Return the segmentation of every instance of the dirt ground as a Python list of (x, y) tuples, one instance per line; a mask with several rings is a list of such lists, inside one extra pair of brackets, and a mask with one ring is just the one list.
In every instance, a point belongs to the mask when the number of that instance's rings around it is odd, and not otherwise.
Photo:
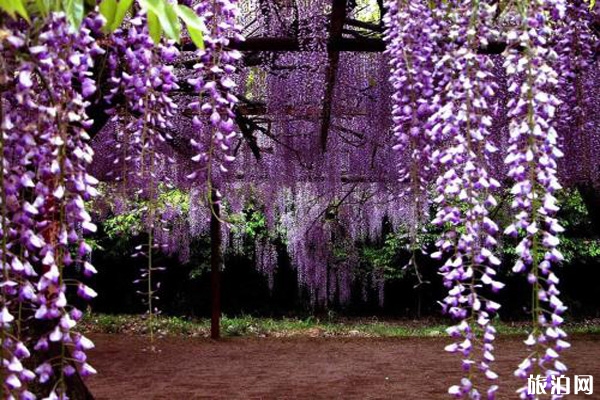
[[(413, 338), (391, 339), (356, 338), (237, 338), (214, 342), (207, 339), (181, 338), (162, 339), (157, 343), (162, 352), (156, 354), (144, 350), (149, 346), (146, 338), (136, 336), (95, 334), (93, 338), (97, 347), (90, 354), (91, 362), (100, 373), (88, 381), (89, 387), (98, 400), (135, 400), (166, 399), (172, 400), (211, 399), (412, 399), (420, 400), (447, 399), (446, 389), (460, 378), (458, 356), (445, 353), (442, 348), (450, 341), (446, 338)], [(571, 338), (573, 347), (564, 353), (564, 358), (570, 369), (568, 375), (595, 375), (595, 393), (590, 396), (567, 396), (568, 399), (600, 399), (600, 336), (580, 336)], [(527, 351), (520, 337), (498, 339), (497, 366), (502, 388), (497, 398), (512, 400), (519, 381), (512, 377), (512, 371)]]

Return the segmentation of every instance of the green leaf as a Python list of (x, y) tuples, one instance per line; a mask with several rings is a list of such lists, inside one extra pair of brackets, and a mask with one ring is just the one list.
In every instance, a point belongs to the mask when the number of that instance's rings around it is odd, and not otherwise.
[(191, 39), (196, 46), (200, 49), (204, 49), (203, 33), (206, 29), (203, 21), (190, 7), (183, 5), (175, 5), (175, 11), (180, 18), (182, 19), (186, 26)]
[(103, 0), (100, 6), (100, 11), (102, 15), (106, 18), (107, 22), (103, 29), (105, 33), (109, 33), (113, 32), (120, 27), (124, 19), (126, 14), (131, 7), (133, 0), (122, 0), (117, 2), (117, 0)]
[(117, 5), (113, 22), (110, 28), (111, 32), (115, 30), (120, 27), (124, 19), (126, 14), (133, 4), (133, 0), (120, 0)]
[(80, 26), (84, 16), (84, 0), (63, 0), (62, 4), (64, 12), (66, 13), (67, 19), (71, 25), (78, 29)]
[(157, 16), (161, 26), (167, 36), (175, 41), (179, 42), (180, 38), (180, 24), (172, 5), (164, 0), (140, 0), (140, 4), (148, 13), (152, 12)]
[(42, 17), (47, 17), (50, 9), (49, 2), (49, 0), (34, 0), (33, 2), (29, 4), (29, 8), (33, 13), (37, 13), (41, 14)]
[(15, 0), (13, 1), (16, 12), (29, 22), (29, 16), (26, 9), (23, 4), (22, 0)]
[(29, 22), (29, 16), (23, 4), (22, 0), (0, 0), (0, 9), (8, 13), (12, 18), (16, 18), (17, 14), (21, 16)]
[(113, 24), (117, 7), (117, 0), (104, 0), (99, 4), (99, 9), (102, 16), (106, 19), (106, 23), (103, 29), (106, 33), (113, 32), (111, 28)]
[(163, 25), (165, 32), (170, 38), (174, 40), (178, 43), (180, 42), (181, 32), (181, 27), (179, 19), (174, 9), (174, 5), (170, 3), (165, 2), (166, 12), (167, 18), (168, 16), (169, 30)]
[(148, 29), (151, 37), (155, 43), (159, 43), (160, 41), (162, 31), (160, 23), (158, 18), (154, 12), (147, 10), (147, 17)]

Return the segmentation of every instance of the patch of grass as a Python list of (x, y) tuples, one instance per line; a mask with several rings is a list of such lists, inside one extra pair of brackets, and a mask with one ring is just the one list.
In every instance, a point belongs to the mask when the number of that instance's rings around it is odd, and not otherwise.
[(85, 329), (96, 327), (103, 332), (108, 333), (124, 333), (136, 317), (134, 316), (124, 315), (90, 314), (86, 314), (84, 319), (82, 322)]
[[(445, 337), (447, 325), (438, 320), (399, 320), (379, 321), (375, 319), (342, 319), (330, 318), (323, 320), (313, 317), (304, 319), (294, 318), (273, 319), (248, 316), (234, 317), (222, 316), (221, 329), (223, 337), (376, 337), (380, 338), (403, 337)], [(144, 315), (115, 315), (88, 313), (83, 317), (82, 328), (86, 332), (144, 335), (148, 330), (148, 322)], [(167, 316), (158, 316), (152, 320), (154, 331), (163, 336), (183, 336), (208, 337), (210, 333), (210, 319), (195, 319)], [(589, 320), (565, 325), (569, 334), (600, 334), (600, 320)], [(525, 335), (528, 331), (528, 323), (522, 322), (516, 323), (494, 322), (500, 335)]]
[[(149, 328), (149, 323), (145, 315), (119, 315), (88, 313), (85, 314), (81, 324), (83, 330), (88, 332), (105, 333), (136, 334), (146, 334)], [(178, 317), (168, 317), (161, 316), (152, 318), (152, 326), (158, 335), (182, 336), (204, 336), (208, 330), (208, 326), (205, 321), (200, 320), (196, 321)]]

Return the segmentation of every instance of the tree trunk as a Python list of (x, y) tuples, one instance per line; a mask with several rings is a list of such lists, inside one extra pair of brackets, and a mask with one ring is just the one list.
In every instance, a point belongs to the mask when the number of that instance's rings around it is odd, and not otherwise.
[(220, 290), (221, 272), (221, 267), (223, 260), (221, 245), (221, 232), (220, 205), (218, 201), (214, 186), (211, 193), (212, 206), (210, 224), (211, 252), (211, 294), (212, 298), (211, 329), (211, 338), (215, 340), (220, 339), (221, 298)]

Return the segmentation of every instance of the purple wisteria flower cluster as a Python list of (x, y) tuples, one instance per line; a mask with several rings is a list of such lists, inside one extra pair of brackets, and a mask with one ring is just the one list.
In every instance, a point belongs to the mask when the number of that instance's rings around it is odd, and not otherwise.
[(448, 329), (448, 333), (459, 341), (446, 347), (447, 351), (460, 353), (463, 358), (462, 366), (467, 375), (458, 385), (450, 387), (449, 392), (457, 397), (482, 398), (484, 389), (487, 398), (493, 398), (498, 386), (494, 384), (486, 389), (476, 387), (474, 380), (478, 371), (492, 382), (499, 376), (489, 367), (495, 358), (493, 354), (496, 330), (490, 322), (500, 305), (484, 295), (499, 291), (504, 285), (496, 279), (496, 269), (501, 263), (496, 253), (498, 226), (490, 217), (490, 210), (498, 204), (493, 194), (501, 185), (491, 174), (490, 156), (498, 150), (490, 139), (492, 120), (490, 108), (497, 86), (493, 72), (493, 62), (486, 56), (478, 54), (479, 48), (487, 45), (489, 38), (496, 34), (489, 23), (495, 12), (495, 7), (485, 3), (467, 0), (450, 8), (453, 24), (445, 27), (452, 42), (447, 45), (438, 63), (446, 75), (438, 98), (443, 102), (429, 121), (433, 124), (431, 133), (438, 146), (431, 155), (439, 173), (436, 184), (437, 197), (433, 200), (439, 209), (432, 223), (445, 229), (437, 244), (439, 251), (431, 255), (441, 259), (445, 254), (449, 255), (440, 270), (449, 293), (442, 304), (445, 311), (458, 320), (458, 324)]
[[(228, 172), (229, 165), (235, 160), (233, 145), (234, 140), (237, 136), (234, 108), (238, 100), (234, 93), (236, 86), (234, 76), (237, 61), (241, 59), (241, 52), (227, 47), (231, 40), (243, 41), (242, 28), (237, 23), (239, 8), (236, 0), (217, 0), (213, 2), (202, 2), (195, 7), (195, 11), (204, 21), (206, 30), (203, 32), (205, 48), (197, 50), (200, 62), (193, 66), (197, 75), (188, 81), (199, 94), (199, 100), (188, 105), (197, 114), (192, 121), (197, 132), (191, 143), (196, 153), (192, 160), (200, 166), (190, 175), (190, 179), (202, 180), (208, 184), (207, 197), (213, 202), (219, 199), (212, 199), (213, 185), (218, 188), (219, 176)], [(217, 198), (221, 194), (216, 190)]]
[(403, 161), (400, 165), (401, 181), (407, 185), (404, 193), (412, 207), (409, 232), (412, 242), (416, 241), (417, 232), (426, 219), (427, 199), (427, 187), (432, 173), (429, 161), (431, 156), (431, 138), (426, 124), (433, 111), (432, 100), (435, 93), (434, 86), (434, 67), (438, 54), (438, 35), (437, 23), (427, 2), (423, 1), (402, 3), (395, 1), (386, 1), (387, 12), (384, 17), (386, 28), (387, 53), (390, 59), (391, 72), (390, 81), (394, 90), (392, 97), (394, 101), (392, 112), (394, 125), (394, 134), (398, 141), (394, 147)]
[[(534, 352), (519, 367), (517, 375), (523, 377), (530, 373), (544, 371), (549, 378), (566, 370), (564, 364), (557, 360), (559, 351), (568, 346), (560, 326), (565, 307), (558, 297), (558, 278), (551, 271), (551, 264), (563, 260), (558, 249), (558, 234), (563, 230), (553, 216), (558, 209), (553, 193), (560, 188), (556, 174), (556, 161), (562, 154), (558, 147), (556, 119), (559, 102), (556, 96), (558, 80), (554, 68), (561, 59), (551, 46), (553, 29), (566, 31), (563, 46), (565, 52), (573, 51), (572, 45), (586, 58), (585, 37), (578, 46), (568, 39), (567, 33), (584, 30), (583, 23), (561, 24), (567, 3), (539, 0), (523, 11), (506, 10), (503, 18), (518, 22), (510, 25), (507, 32), (500, 32), (496, 23), (496, 5), (468, 0), (459, 2), (439, 4), (432, 8), (430, 4), (387, 2), (386, 35), (392, 70), (394, 131), (399, 141), (395, 148), (401, 152), (401, 172), (410, 192), (429, 190), (423, 174), (437, 173), (435, 205), (437, 210), (433, 223), (444, 230), (437, 243), (438, 249), (431, 257), (446, 260), (440, 271), (450, 292), (442, 303), (443, 309), (459, 321), (447, 331), (457, 341), (445, 349), (462, 355), (465, 377), (448, 391), (456, 397), (493, 398), (499, 386), (492, 384), (484, 391), (475, 384), (477, 373), (494, 382), (499, 376), (491, 369), (496, 331), (490, 322), (501, 305), (489, 297), (505, 286), (495, 278), (501, 262), (496, 247), (500, 228), (491, 215), (498, 206), (495, 194), (502, 187), (493, 168), (499, 150), (494, 143), (499, 86), (493, 58), (485, 53), (491, 41), (506, 37), (505, 67), (509, 100), (507, 104), (510, 136), (506, 160), (508, 176), (514, 183), (511, 193), (516, 220), (504, 233), (523, 238), (517, 249), (519, 258), (513, 271), (527, 273), (534, 292), (534, 331), (525, 343), (535, 347)], [(567, 60), (578, 63), (577, 57), (565, 56)], [(519, 393), (523, 397), (528, 397), (523, 388)], [(575, 75), (581, 66), (572, 69)], [(434, 166), (422, 169), (429, 162)], [(411, 175), (411, 165), (417, 166)]]
[[(567, 1), (565, 16), (555, 29), (555, 33), (548, 39), (557, 52), (558, 59), (554, 67), (556, 71), (560, 71), (557, 78), (559, 82), (554, 92), (564, 105), (557, 110), (557, 131), (559, 132), (561, 149), (570, 156), (577, 155), (579, 160), (573, 162), (572, 157), (565, 158), (560, 168), (562, 172), (560, 175), (561, 181), (567, 183), (596, 181), (598, 177), (596, 164), (594, 160), (595, 142), (594, 132), (597, 124), (587, 116), (591, 111), (590, 107), (593, 103), (595, 80), (589, 75), (596, 70), (597, 42), (593, 32), (595, 13), (589, 9), (589, 3), (578, 0)], [(565, 140), (568, 135), (569, 141)]]
[(176, 115), (178, 106), (170, 96), (170, 92), (179, 88), (171, 64), (178, 56), (178, 50), (170, 43), (155, 44), (150, 36), (147, 27), (145, 14), (140, 14), (129, 21), (130, 25), (127, 29), (118, 29), (110, 37), (113, 44), (109, 50), (108, 65), (111, 72), (109, 93), (104, 97), (110, 104), (125, 103), (125, 108), (113, 111), (114, 115), (112, 119), (117, 125), (115, 136), (117, 155), (112, 163), (117, 166), (111, 175), (116, 174), (115, 180), (123, 182), (122, 186), (142, 188), (142, 192), (136, 194), (147, 196), (152, 185), (144, 185), (151, 179), (155, 179), (157, 165), (161, 160), (155, 159), (164, 155), (157, 153), (157, 147), (170, 138), (168, 131), (172, 126), (172, 119)]
[[(91, 123), (86, 116), (87, 99), (95, 92), (95, 83), (91, 76), (95, 57), (103, 53), (93, 37), (103, 25), (102, 18), (91, 15), (76, 32), (68, 23), (63, 13), (53, 13), (41, 25), (30, 32), (15, 22), (12, 30), (0, 43), (6, 64), (2, 71), (16, 69), (14, 74), (3, 74), (2, 82), (6, 87), (0, 100), (2, 109), (1, 164), (1, 212), (2, 302), (1, 319), (2, 365), (1, 372), (3, 398), (35, 399), (34, 395), (27, 390), (28, 383), (37, 378), (42, 385), (52, 379), (48, 398), (66, 398), (65, 378), (77, 372), (84, 376), (96, 372), (87, 362), (85, 351), (93, 347), (92, 342), (74, 329), (83, 312), (67, 303), (67, 293), (72, 292), (87, 300), (96, 296), (95, 291), (77, 279), (77, 269), (87, 277), (97, 272), (87, 259), (91, 249), (82, 235), (97, 230), (85, 208), (85, 202), (95, 196), (97, 180), (87, 173), (93, 154), (86, 129)], [(31, 372), (21, 362), (34, 350), (39, 353), (37, 359), (43, 361)], [(40, 321), (38, 331), (23, 332), (21, 322), (32, 317)]]
[[(563, 257), (558, 249), (559, 241), (558, 235), (565, 230), (553, 215), (559, 210), (554, 193), (561, 188), (557, 178), (557, 161), (563, 154), (558, 145), (558, 135), (555, 128), (556, 116), (560, 101), (554, 94), (559, 82), (555, 65), (558, 55), (549, 45), (552, 34), (552, 25), (564, 18), (566, 3), (562, 1), (538, 1), (532, 2), (524, 12), (514, 14), (518, 24), (505, 35), (510, 47), (504, 64), (508, 78), (508, 90), (512, 97), (508, 102), (509, 130), (510, 134), (508, 153), (505, 162), (509, 168), (508, 175), (514, 182), (511, 192), (514, 196), (512, 207), (515, 213), (515, 221), (505, 229), (505, 234), (521, 238), (517, 248), (518, 259), (513, 268), (513, 272), (526, 274), (529, 282), (533, 288), (533, 330), (525, 343), (531, 350), (530, 354), (519, 366), (514, 375), (524, 379), (531, 374), (542, 374), (546, 376), (549, 388), (552, 377), (563, 374), (567, 368), (559, 359), (560, 351), (571, 346), (565, 341), (566, 333), (560, 328), (566, 307), (559, 298), (558, 279), (552, 270), (553, 265), (562, 261)], [(518, 391), (521, 398), (533, 398), (525, 386)]]
[[(118, 29), (110, 36), (114, 44), (110, 50), (108, 62), (111, 73), (110, 82), (112, 86), (105, 100), (113, 104), (118, 97), (125, 104), (124, 111), (114, 111), (113, 120), (120, 129), (116, 129), (115, 136), (116, 146), (119, 151), (114, 161), (121, 176), (117, 177), (124, 191), (123, 200), (132, 197), (138, 202), (145, 201), (142, 218), (147, 232), (147, 242), (136, 247), (134, 255), (146, 257), (148, 266), (141, 271), (141, 278), (135, 281), (144, 285), (140, 291), (148, 308), (148, 321), (151, 343), (154, 337), (153, 317), (159, 310), (153, 305), (159, 285), (153, 279), (153, 273), (163, 268), (154, 264), (153, 252), (167, 245), (159, 240), (165, 239), (164, 230), (167, 230), (168, 221), (161, 217), (157, 202), (162, 187), (160, 183), (169, 184), (168, 176), (159, 178), (158, 174), (168, 163), (168, 159), (159, 147), (172, 138), (168, 130), (173, 127), (172, 121), (179, 108), (169, 93), (179, 88), (171, 63), (178, 57), (178, 51), (173, 44), (164, 41), (156, 46), (148, 30), (145, 14), (141, 13), (130, 20), (128, 29)], [(133, 186), (138, 190), (132, 194), (128, 188)]]

